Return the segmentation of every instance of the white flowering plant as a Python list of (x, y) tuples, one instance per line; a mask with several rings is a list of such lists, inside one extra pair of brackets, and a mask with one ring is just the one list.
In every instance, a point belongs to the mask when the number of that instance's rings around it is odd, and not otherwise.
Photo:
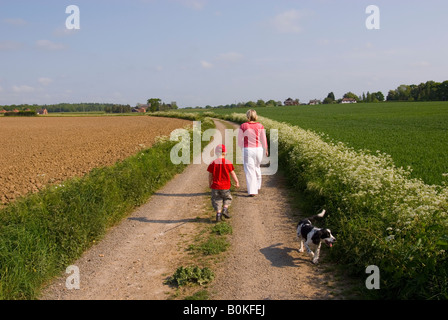
[[(367, 265), (377, 265), (381, 271), (382, 289), (380, 294), (387, 298), (419, 298), (444, 299), (448, 298), (448, 262), (446, 252), (448, 248), (448, 190), (446, 185), (429, 185), (418, 179), (412, 179), (410, 168), (395, 167), (392, 157), (379, 151), (375, 153), (349, 148), (344, 143), (324, 141), (323, 136), (314, 132), (266, 118), (258, 117), (266, 129), (277, 129), (279, 137), (279, 155), (295, 185), (320, 205), (325, 206), (330, 214), (326, 222), (337, 235), (338, 243), (330, 252), (329, 257), (334, 260), (349, 267), (352, 272), (362, 275)], [(210, 117), (217, 117), (240, 123), (247, 121), (245, 115), (236, 113), (225, 115), (206, 113)]]

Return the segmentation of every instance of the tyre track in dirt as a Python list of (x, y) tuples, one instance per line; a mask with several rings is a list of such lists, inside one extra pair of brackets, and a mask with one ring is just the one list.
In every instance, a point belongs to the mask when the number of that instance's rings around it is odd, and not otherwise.
[[(162, 282), (189, 258), (185, 248), (195, 237), (197, 217), (210, 212), (210, 203), (206, 165), (189, 165), (184, 172), (178, 175), (152, 196), (150, 200), (108, 232), (104, 239), (95, 245), (74, 263), (80, 270), (80, 290), (70, 290), (65, 287), (66, 274), (55, 280), (42, 292), (41, 299), (96, 300), (122, 300), (165, 300), (173, 290)], [(212, 300), (259, 300), (336, 299), (333, 277), (323, 271), (323, 267), (313, 265), (306, 254), (298, 252), (298, 243), (295, 237), (295, 225), (285, 183), (280, 173), (272, 176), (264, 176), (260, 196), (253, 198), (247, 197), (244, 177), (241, 166), (236, 166), (241, 188), (234, 193), (230, 222), (233, 228), (230, 248), (221, 261), (214, 267), (215, 279), (208, 289)], [(226, 127), (221, 121), (215, 121), (217, 127), (222, 133)]]

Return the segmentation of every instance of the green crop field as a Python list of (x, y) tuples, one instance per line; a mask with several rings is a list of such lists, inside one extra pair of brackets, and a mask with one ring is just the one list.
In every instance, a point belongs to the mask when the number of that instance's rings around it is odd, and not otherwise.
[[(325, 133), (332, 141), (340, 141), (357, 150), (359, 149), (370, 150), (373, 154), (378, 151), (391, 155), (396, 165), (406, 168), (410, 166), (413, 170), (412, 177), (421, 179), (428, 184), (440, 184), (448, 179), (442, 175), (448, 171), (448, 102), (422, 102), (414, 103), (406, 102), (400, 103), (380, 103), (343, 105), (339, 104), (310, 106), (290, 106), (259, 108), (256, 109), (259, 115), (278, 121), (284, 122), (320, 133)], [(216, 113), (245, 113), (247, 108), (235, 108), (233, 109), (211, 109)]]

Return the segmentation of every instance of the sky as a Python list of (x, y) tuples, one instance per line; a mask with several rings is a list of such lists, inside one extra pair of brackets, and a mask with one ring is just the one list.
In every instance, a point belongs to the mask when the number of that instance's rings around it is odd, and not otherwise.
[[(448, 80), (448, 1), (440, 0), (221, 0), (0, 0), (0, 105), (23, 104), (46, 104), (91, 102), (129, 104), (145, 103), (150, 98), (158, 98), (167, 103), (175, 101), (179, 107), (213, 106), (252, 101), (259, 99), (281, 101), (291, 98), (306, 102), (312, 99), (323, 99), (332, 91), (338, 99), (350, 91), (358, 94), (381, 91), (385, 94), (403, 84), (417, 84), (431, 80), (439, 82)], [(74, 19), (74, 11), (65, 11), (70, 4), (79, 8), (79, 19)], [(369, 5), (376, 5), (378, 12), (366, 11)], [(78, 21), (80, 29), (67, 29), (73, 25)], [(366, 21), (376, 27), (367, 29)]]

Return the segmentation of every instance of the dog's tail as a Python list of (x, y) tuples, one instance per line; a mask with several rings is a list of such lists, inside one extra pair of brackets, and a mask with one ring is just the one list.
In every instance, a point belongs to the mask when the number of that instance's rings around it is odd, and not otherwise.
[(325, 216), (326, 210), (324, 209), (318, 214), (308, 218), (308, 220), (312, 220), (311, 221), (321, 218), (323, 218)]
[(301, 225), (306, 224), (310, 224), (317, 219), (319, 219), (323, 218), (326, 212), (326, 210), (324, 209), (318, 214), (311, 217), (309, 217), (300, 221), (297, 226), (297, 228)]

